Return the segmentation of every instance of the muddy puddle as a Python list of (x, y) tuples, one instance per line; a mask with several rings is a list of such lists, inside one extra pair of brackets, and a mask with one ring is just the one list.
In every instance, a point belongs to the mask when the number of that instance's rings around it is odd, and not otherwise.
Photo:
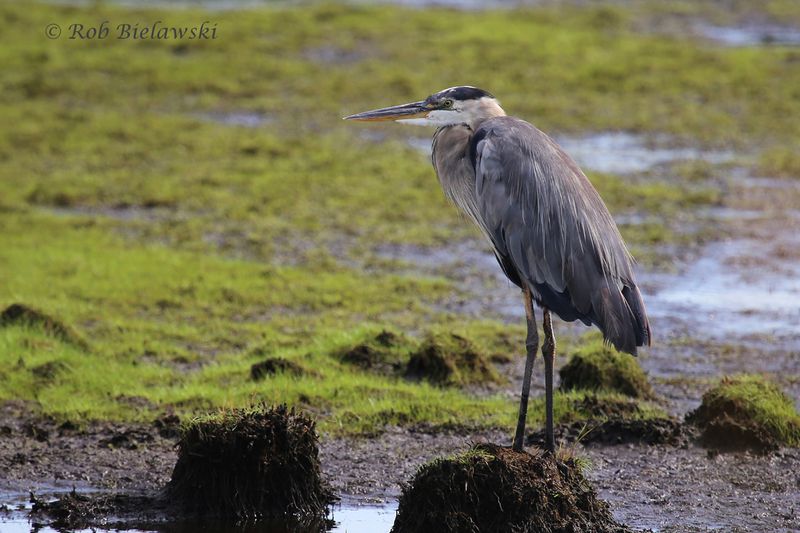
[[(192, 532), (235, 533), (260, 533), (266, 531), (273, 533), (317, 533), (325, 526), (313, 525), (306, 529), (298, 530), (296, 524), (276, 520), (236, 523), (208, 520), (171, 522), (166, 520), (150, 524), (138, 524), (127, 520), (121, 524), (115, 524), (115, 517), (106, 517), (108, 528), (94, 527), (79, 529), (67, 529), (72, 533), (100, 533), (114, 531), (128, 531), (132, 533), (188, 533)], [(335, 533), (389, 533), (395, 518), (397, 503), (368, 505), (357, 505), (354, 501), (333, 506), (330, 517), (333, 522), (326, 530)], [(16, 494), (5, 494), (0, 502), (0, 532), (5, 533), (61, 533), (68, 530), (42, 525), (27, 515), (32, 510), (28, 495)], [(51, 493), (47, 496), (54, 499), (62, 493)], [(80, 493), (96, 493), (96, 491), (87, 490)]]
[(266, 126), (275, 122), (275, 118), (265, 114), (249, 111), (237, 111), (225, 112), (220, 111), (216, 112), (209, 112), (192, 114), (194, 117), (206, 122), (210, 122), (228, 126), (248, 128), (258, 128)]

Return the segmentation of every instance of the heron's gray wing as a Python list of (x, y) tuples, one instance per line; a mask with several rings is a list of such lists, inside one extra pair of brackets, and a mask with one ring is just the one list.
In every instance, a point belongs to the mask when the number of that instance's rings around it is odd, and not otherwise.
[(530, 286), (538, 301), (565, 320), (580, 320), (598, 325), (607, 340), (619, 350), (635, 354), (636, 347), (649, 343), (650, 331), (645, 309), (632, 272), (632, 260), (610, 214), (594, 188), (572, 159), (546, 135), (528, 123), (511, 117), (499, 117), (485, 121), (474, 133), (470, 146), (470, 155), (475, 171), (476, 201), (482, 228), (492, 241), (504, 270), (515, 269), (518, 277)]

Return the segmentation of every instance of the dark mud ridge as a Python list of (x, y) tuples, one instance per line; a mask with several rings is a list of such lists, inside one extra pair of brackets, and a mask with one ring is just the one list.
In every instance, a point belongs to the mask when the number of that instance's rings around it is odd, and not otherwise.
[(561, 459), (540, 453), (515, 452), (511, 449), (489, 444), (479, 444), (463, 454), (436, 460), (423, 466), (402, 493), (392, 533), (416, 533), (424, 531), (455, 531), (467, 533), (485, 531), (532, 532), (625, 532), (630, 530), (614, 520), (607, 504), (600, 500), (582, 473), (579, 464), (572, 458)]
[[(602, 445), (633, 444), (664, 445), (679, 447), (687, 447), (696, 438), (696, 432), (693, 426), (684, 424), (677, 420), (669, 418), (637, 419), (612, 418), (605, 420), (588, 420), (558, 425), (554, 428), (557, 441), (571, 443), (579, 442), (585, 445), (595, 444)], [(543, 447), (545, 440), (544, 429), (529, 434), (526, 444)]]

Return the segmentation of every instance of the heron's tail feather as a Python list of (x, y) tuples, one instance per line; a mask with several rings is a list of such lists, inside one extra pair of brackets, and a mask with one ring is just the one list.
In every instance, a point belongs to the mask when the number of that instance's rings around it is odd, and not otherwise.
[(637, 355), (637, 346), (650, 345), (650, 328), (641, 296), (635, 284), (625, 284), (621, 292), (613, 281), (606, 279), (592, 294), (591, 301), (594, 317), (604, 336), (605, 341), (611, 344), (619, 351)]

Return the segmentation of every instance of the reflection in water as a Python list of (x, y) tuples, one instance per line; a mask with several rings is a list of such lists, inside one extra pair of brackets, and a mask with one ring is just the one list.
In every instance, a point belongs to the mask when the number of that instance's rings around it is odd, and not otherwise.
[[(388, 533), (394, 521), (397, 506), (395, 502), (381, 506), (368, 506), (338, 505), (334, 507), (332, 515), (333, 520), (311, 522), (301, 524), (295, 521), (261, 521), (236, 524), (211, 520), (162, 523), (144, 525), (126, 522), (124, 530), (133, 533), (318, 533), (325, 531), (336, 533)], [(60, 533), (55, 529), (32, 524), (21, 510), (19, 513), (10, 513), (5, 517), (0, 513), (0, 532), (5, 533)], [(107, 529), (91, 528), (69, 531), (79, 533), (101, 533), (120, 530), (119, 526)], [(15, 508), (17, 504), (11, 504), (8, 508)]]

